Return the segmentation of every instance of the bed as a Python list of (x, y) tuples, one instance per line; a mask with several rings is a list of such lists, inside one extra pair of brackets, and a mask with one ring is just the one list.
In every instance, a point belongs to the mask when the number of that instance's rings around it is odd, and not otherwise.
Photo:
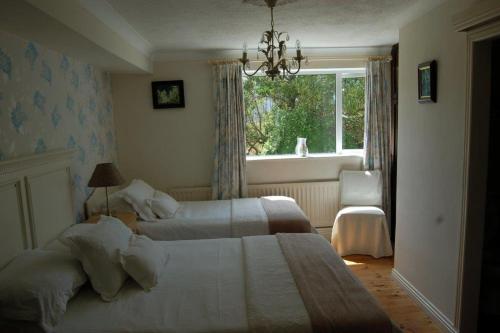
[[(54, 331), (58, 333), (129, 332), (148, 332), (155, 333), (178, 332), (312, 332), (370, 333), (400, 332), (370, 295), (348, 269), (322, 236), (313, 234), (283, 234), (227, 239), (178, 241), (165, 241), (160, 244), (170, 255), (170, 260), (159, 284), (150, 292), (146, 293), (130, 280), (121, 291), (119, 301), (103, 302), (90, 287), (84, 287), (69, 304), (66, 313)], [(16, 332), (19, 327), (17, 323), (10, 322), (3, 325), (5, 331)], [(307, 278), (299, 267), (306, 264), (303, 268), (308, 270)], [(310, 261), (313, 254), (318, 259)], [(296, 250), (290, 250), (292, 242)], [(21, 325), (25, 330), (30, 325)]]
[[(389, 333), (400, 332), (374, 299), (366, 290), (322, 236), (310, 233), (249, 236), (239, 238), (169, 241), (151, 241), (168, 254), (169, 259), (156, 286), (148, 292), (143, 291), (130, 277), (120, 289), (117, 300), (104, 303), (89, 285), (84, 285), (68, 304), (65, 312), (52, 331), (57, 333), (76, 332), (151, 332), (284, 332)], [(69, 167), (71, 159), (69, 154), (61, 154), (55, 160), (39, 156), (31, 158), (27, 167), (25, 161), (17, 161), (6, 168), (0, 162), (0, 186), (4, 201), (0, 201), (2, 211), (10, 217), (20, 216), (18, 220), (8, 219), (13, 231), (17, 222), (21, 236), (2, 244), (2, 266), (30, 248), (43, 248), (65, 230), (74, 228), (71, 201), (65, 198), (71, 191)], [(0, 319), (0, 332), (36, 332), (40, 330), (32, 323)], [(8, 305), (0, 301), (0, 315)], [(60, 186), (46, 186), (55, 182)], [(128, 229), (118, 222), (122, 228)]]
[[(181, 240), (227, 238), (257, 235), (267, 235), (281, 232), (296, 233), (307, 233), (315, 231), (306, 215), (292, 198), (281, 196), (267, 196), (269, 197), (205, 201), (191, 201), (179, 202), (179, 207), (173, 217), (168, 219), (154, 218), (146, 218), (138, 223), (138, 232), (156, 240)], [(86, 203), (86, 211), (89, 216), (103, 210), (104, 198), (96, 190)], [(112, 210), (133, 211), (132, 206), (117, 196), (117, 191), (110, 196), (110, 206)]]

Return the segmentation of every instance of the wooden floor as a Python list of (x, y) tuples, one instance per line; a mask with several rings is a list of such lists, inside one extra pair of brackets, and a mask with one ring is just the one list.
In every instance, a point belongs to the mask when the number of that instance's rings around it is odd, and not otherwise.
[(431, 320), (399, 286), (391, 277), (391, 271), (393, 267), (393, 258), (387, 258), (375, 259), (370, 256), (363, 256), (355, 255), (343, 257), (346, 263), (358, 277), (369, 291), (378, 299), (384, 309), (395, 323), (406, 333), (436, 333), (441, 332), (435, 324)]

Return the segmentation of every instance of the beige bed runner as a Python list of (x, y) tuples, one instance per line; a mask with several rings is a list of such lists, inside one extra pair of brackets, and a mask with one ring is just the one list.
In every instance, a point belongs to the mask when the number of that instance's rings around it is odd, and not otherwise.
[(276, 234), (277, 238), (310, 318), (313, 332), (346, 333), (389, 333), (399, 331), (392, 324), (389, 318), (375, 300), (348, 269), (343, 261), (332, 249), (329, 243), (319, 235), (311, 234)]
[(311, 225), (309, 220), (294, 200), (288, 197), (278, 196), (272, 196), (268, 197), (262, 197), (261, 200), (262, 205), (267, 215), (269, 226), (269, 234), (284, 233), (307, 233), (311, 232)]

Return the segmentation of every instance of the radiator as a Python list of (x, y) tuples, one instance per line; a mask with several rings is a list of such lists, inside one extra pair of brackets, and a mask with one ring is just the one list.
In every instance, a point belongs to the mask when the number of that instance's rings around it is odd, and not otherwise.
[[(338, 181), (329, 181), (325, 182), (284, 183), (280, 184), (270, 184), (248, 185), (249, 197), (257, 197), (275, 195), (280, 195), (293, 197), (301, 208), (309, 218), (313, 226), (317, 228), (320, 233), (329, 238), (334, 219), (338, 211), (338, 185)], [(182, 188), (172, 189), (168, 192), (177, 200), (182, 201), (189, 201), (210, 200), (211, 196), (211, 189), (208, 187), (198, 187), (196, 188)]]

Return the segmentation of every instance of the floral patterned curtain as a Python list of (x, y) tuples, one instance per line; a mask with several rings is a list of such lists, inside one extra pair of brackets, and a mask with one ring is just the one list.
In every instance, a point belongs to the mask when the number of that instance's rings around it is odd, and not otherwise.
[(366, 72), (366, 88), (365, 125), (364, 140), (365, 146), (364, 155), (364, 166), (365, 170), (380, 170), (382, 175), (383, 183), (383, 195), (382, 208), (386, 214), (389, 230), (391, 230), (391, 199), (390, 195), (391, 183), (390, 144), (391, 136), (391, 72), (390, 61), (384, 60), (368, 61)]
[(235, 63), (213, 64), (213, 69), (216, 118), (216, 130), (214, 160), (214, 170), (212, 182), (212, 199), (226, 199), (247, 197), (246, 163), (244, 107), (242, 75), (242, 68), (240, 64)]

